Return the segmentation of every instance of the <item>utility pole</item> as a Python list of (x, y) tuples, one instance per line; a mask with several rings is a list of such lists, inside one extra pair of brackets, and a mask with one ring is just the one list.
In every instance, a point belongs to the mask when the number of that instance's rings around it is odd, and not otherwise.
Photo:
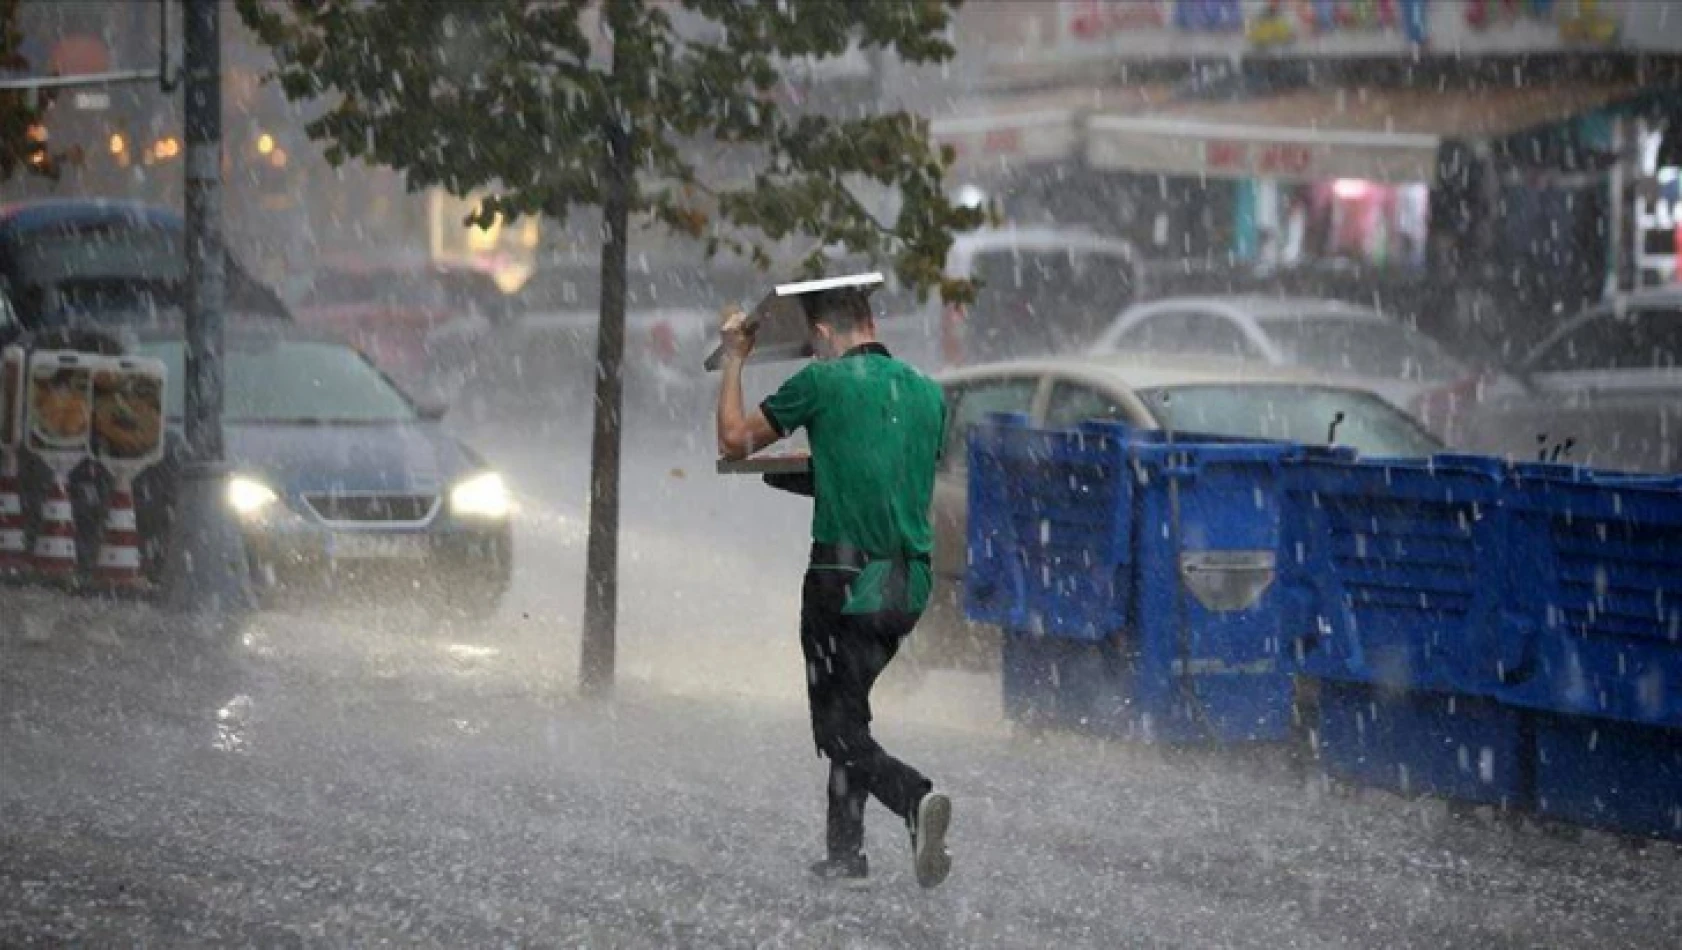
[(166, 603), (173, 608), (219, 624), (248, 609), (252, 604), (243, 542), (225, 500), (227, 478), (221, 417), (223, 401), (223, 314), (225, 298), (225, 262), (221, 226), (221, 85), (219, 0), (188, 0), (184, 3), (185, 247), (188, 283), (183, 391), (187, 458), (180, 477), (166, 572)]

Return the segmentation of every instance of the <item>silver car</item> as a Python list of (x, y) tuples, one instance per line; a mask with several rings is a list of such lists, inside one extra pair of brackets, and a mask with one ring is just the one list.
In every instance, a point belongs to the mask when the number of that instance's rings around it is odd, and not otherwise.
[(1077, 357), (993, 364), (954, 371), (938, 377), (947, 399), (948, 439), (936, 480), (933, 507), (937, 596), (907, 649), (917, 668), (987, 668), (997, 663), (997, 631), (967, 623), (962, 612), (967, 556), (967, 438), (969, 430), (992, 413), (1015, 413), (1048, 427), (1070, 427), (1087, 420), (1114, 420), (1148, 430), (1171, 429), (1222, 435), (1325, 444), (1335, 427), (1335, 442), (1371, 456), (1420, 457), (1440, 451), (1441, 443), (1412, 418), (1369, 391), (1324, 382), (1320, 377), (1284, 369), (1235, 364), (1217, 368), (1204, 359), (1194, 363), (1115, 357)]
[(1639, 292), (1609, 300), (1574, 318), (1544, 340), (1517, 365), (1515, 374), (1528, 387), (1502, 387), (1485, 395), (1471, 415), (1466, 442), (1474, 449), (1521, 458), (1548, 458), (1632, 471), (1667, 473), (1682, 472), (1682, 288)]
[(1255, 296), (1211, 296), (1161, 299), (1129, 308), (1098, 338), (1094, 353), (1151, 353), (1183, 358), (1211, 357), (1251, 362), (1267, 366), (1300, 368), (1374, 391), (1398, 407), (1418, 416), (1423, 396), (1475, 376), (1475, 371), (1426, 335), (1375, 310), (1328, 299)]

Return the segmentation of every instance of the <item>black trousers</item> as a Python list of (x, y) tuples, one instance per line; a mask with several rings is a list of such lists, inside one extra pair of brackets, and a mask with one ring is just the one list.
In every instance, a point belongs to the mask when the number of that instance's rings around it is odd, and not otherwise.
[(892, 812), (909, 823), (916, 805), (933, 784), (914, 768), (888, 754), (871, 735), (870, 689), (919, 619), (917, 614), (894, 610), (856, 616), (842, 613), (853, 571), (810, 569), (805, 575), (801, 617), (801, 641), (806, 664), (809, 704), (816, 747), (830, 762), (826, 843), (830, 857), (844, 857), (861, 851), (864, 831), (863, 814), (867, 798), (873, 796)]

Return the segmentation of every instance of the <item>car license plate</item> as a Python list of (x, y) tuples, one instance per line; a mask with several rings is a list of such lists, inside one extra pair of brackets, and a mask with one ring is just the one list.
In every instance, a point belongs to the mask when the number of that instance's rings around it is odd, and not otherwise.
[(425, 535), (360, 534), (340, 533), (332, 536), (328, 548), (329, 555), (336, 559), (367, 559), (371, 560), (418, 559), (426, 556), (428, 549)]

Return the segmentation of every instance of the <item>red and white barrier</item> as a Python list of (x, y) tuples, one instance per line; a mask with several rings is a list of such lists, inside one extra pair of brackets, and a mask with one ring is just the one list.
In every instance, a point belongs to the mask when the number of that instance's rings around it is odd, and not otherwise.
[(17, 470), (17, 461), (14, 455), (7, 453), (4, 459), (0, 459), (0, 573), (15, 575), (28, 569), (30, 562), (26, 536), (26, 524), (23, 516), (21, 492)]
[(140, 526), (135, 520), (135, 493), (125, 484), (118, 484), (111, 492), (111, 503), (106, 508), (106, 521), (103, 534), (99, 540), (99, 560), (94, 565), (94, 580), (104, 587), (115, 588), (139, 588), (142, 581), (140, 569)]
[(41, 506), (41, 516), (33, 553), (32, 565), (38, 576), (60, 580), (73, 580), (78, 567), (75, 525), (71, 499), (63, 481), (55, 478)]
[(107, 511), (101, 542), (94, 573), (96, 582), (105, 588), (132, 589), (141, 586), (143, 582), (140, 541), (132, 491), (127, 485), (120, 484), (113, 488)]
[(27, 354), (21, 347), (9, 346), (0, 351), (0, 575), (15, 575), (27, 570), (30, 562), (19, 477), (26, 385)]

